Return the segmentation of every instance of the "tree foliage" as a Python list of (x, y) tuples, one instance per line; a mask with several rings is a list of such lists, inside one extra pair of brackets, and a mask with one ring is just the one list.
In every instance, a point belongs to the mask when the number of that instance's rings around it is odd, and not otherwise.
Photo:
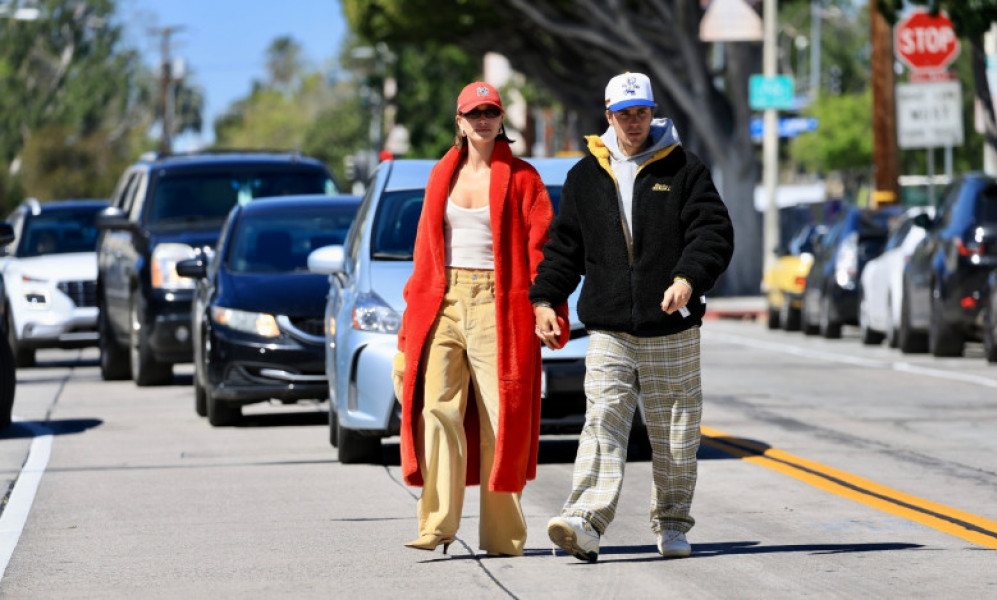
[(104, 197), (110, 194), (116, 176), (145, 144), (145, 132), (152, 123), (155, 103), (154, 80), (135, 51), (123, 45), (121, 27), (115, 23), (116, 0), (45, 0), (38, 3), (42, 16), (34, 22), (0, 18), (0, 189), (0, 203), (10, 206), (26, 194), (45, 199), (71, 197)]
[(265, 81), (256, 81), (249, 96), (234, 102), (214, 124), (216, 147), (285, 150), (299, 150), (327, 163), (341, 182), (345, 182), (343, 159), (365, 141), (358, 100), (352, 86), (344, 82), (334, 82), (321, 71), (309, 69), (301, 59), (301, 46), (290, 37), (280, 37), (272, 41), (266, 52), (267, 74)]

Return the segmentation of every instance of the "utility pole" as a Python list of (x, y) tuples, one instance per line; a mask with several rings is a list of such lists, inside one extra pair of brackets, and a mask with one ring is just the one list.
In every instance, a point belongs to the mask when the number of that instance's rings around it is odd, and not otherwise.
[(870, 28), (870, 37), (872, 44), (871, 67), (873, 104), (872, 117), (873, 139), (874, 187), (871, 199), (873, 207), (899, 202), (899, 160), (897, 136), (893, 35), (892, 28), (876, 7), (876, 0), (869, 0)]
[(160, 142), (160, 154), (168, 154), (172, 153), (172, 137), (174, 112), (175, 82), (172, 71), (171, 44), (171, 36), (183, 28), (180, 26), (170, 26), (151, 30), (151, 34), (160, 36), (161, 63), (160, 84), (160, 96), (158, 104), (158, 110), (162, 126), (162, 130)]

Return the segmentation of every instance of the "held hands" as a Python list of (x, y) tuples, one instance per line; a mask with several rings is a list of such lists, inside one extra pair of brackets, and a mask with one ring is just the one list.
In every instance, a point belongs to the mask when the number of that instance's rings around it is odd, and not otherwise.
[(553, 308), (543, 305), (534, 307), (536, 326), (535, 333), (544, 345), (551, 349), (558, 349), (562, 346), (559, 343), (559, 338), (561, 331), (557, 321), (556, 314)]
[(681, 281), (674, 281), (670, 287), (664, 292), (661, 308), (665, 313), (669, 315), (686, 307), (692, 295), (692, 290), (689, 285)]

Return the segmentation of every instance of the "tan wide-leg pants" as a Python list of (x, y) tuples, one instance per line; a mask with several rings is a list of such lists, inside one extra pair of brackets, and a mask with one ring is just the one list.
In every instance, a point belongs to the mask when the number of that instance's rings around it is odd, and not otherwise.
[(520, 504), (520, 494), (490, 491), (488, 485), (494, 460), (499, 404), (498, 380), (496, 371), (497, 349), (493, 271), (447, 269), (448, 289), (436, 321), (430, 331), (424, 357), (425, 400), (416, 431), (416, 444), (424, 486), (418, 505), (419, 534), (455, 535), (459, 526), (463, 504), (467, 463), (467, 442), (463, 425), (469, 389), (472, 385), (479, 413), (480, 431), (480, 548), (490, 553), (522, 555), (526, 537), (526, 525)]

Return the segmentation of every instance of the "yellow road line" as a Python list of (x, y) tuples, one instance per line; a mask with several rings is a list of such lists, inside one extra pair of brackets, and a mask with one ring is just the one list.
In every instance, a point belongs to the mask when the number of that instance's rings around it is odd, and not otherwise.
[(997, 549), (997, 522), (910, 495), (878, 484), (872, 481), (742, 438), (738, 438), (712, 428), (702, 427), (703, 444), (744, 460), (785, 474), (818, 488), (889, 513), (914, 521), (987, 548)]

